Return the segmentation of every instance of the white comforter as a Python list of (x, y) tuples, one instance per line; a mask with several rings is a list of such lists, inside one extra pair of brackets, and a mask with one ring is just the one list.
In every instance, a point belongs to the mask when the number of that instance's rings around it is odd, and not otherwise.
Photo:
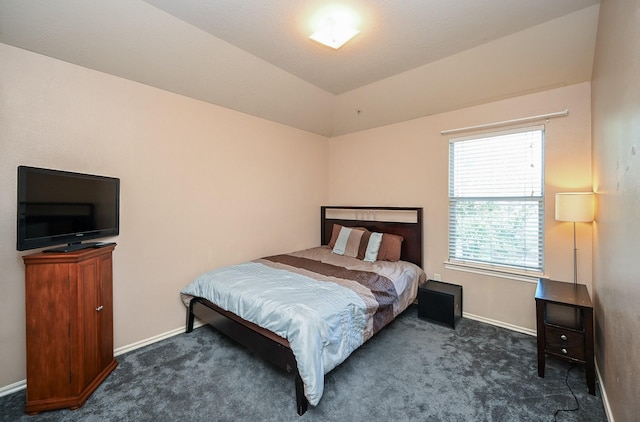
[[(258, 260), (214, 270), (201, 275), (181, 291), (186, 305), (192, 296), (202, 297), (222, 308), (275, 333), (288, 340), (297, 362), (299, 372), (304, 384), (305, 395), (310, 404), (317, 405), (324, 392), (324, 375), (342, 362), (372, 334), (370, 316), (375, 310), (367, 296), (344, 285), (356, 282), (335, 279), (333, 283), (330, 276), (321, 281), (299, 272), (293, 272)], [(399, 299), (398, 304), (394, 304), (394, 316), (405, 309), (416, 297), (418, 281), (425, 273), (418, 267), (407, 262), (385, 263), (368, 263), (352, 258), (337, 256), (325, 248), (315, 248), (293, 254), (299, 256), (343, 266), (377, 272), (392, 280)]]

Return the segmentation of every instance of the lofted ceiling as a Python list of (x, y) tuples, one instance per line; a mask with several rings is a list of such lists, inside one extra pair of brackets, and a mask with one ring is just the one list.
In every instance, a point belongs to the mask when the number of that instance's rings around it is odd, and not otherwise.
[(352, 8), (360, 17), (360, 34), (336, 51), (309, 40), (313, 14), (336, 1), (300, 0), (1, 0), (0, 5), (0, 42), (75, 64), (327, 136), (343, 134), (503, 98), (590, 80), (598, 13), (599, 0), (485, 0), (481, 1), (445, 0), (346, 0), (339, 2)]

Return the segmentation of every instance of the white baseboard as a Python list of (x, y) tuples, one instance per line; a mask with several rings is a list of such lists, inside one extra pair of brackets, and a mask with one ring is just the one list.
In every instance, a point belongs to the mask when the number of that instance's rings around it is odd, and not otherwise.
[(602, 397), (603, 404), (608, 422), (614, 422), (614, 419), (606, 391), (601, 381), (600, 380), (602, 379), (600, 371), (598, 364), (596, 359), (595, 363), (595, 367), (597, 376), (597, 381), (600, 387)]
[(26, 388), (26, 380), (22, 380), (17, 382), (0, 388), (0, 397), (6, 396), (7, 395), (12, 394)]
[(514, 331), (533, 336), (536, 336), (536, 331), (534, 330), (518, 326), (504, 322), (472, 314), (463, 312), (463, 317), (493, 325), (504, 328)]
[[(149, 345), (185, 332), (185, 327), (183, 326), (155, 336), (118, 348), (114, 350), (114, 356), (118, 356), (123, 354)], [(0, 388), (0, 397), (12, 394), (26, 388), (26, 380), (22, 380), (17, 382)], [(205, 325), (201, 322), (197, 320), (194, 323), (194, 329)]]
[[(185, 332), (185, 327), (180, 327), (169, 331), (146, 339), (121, 347), (114, 350), (114, 356), (118, 356), (152, 344)], [(194, 323), (194, 329), (204, 325), (202, 322), (196, 320)]]

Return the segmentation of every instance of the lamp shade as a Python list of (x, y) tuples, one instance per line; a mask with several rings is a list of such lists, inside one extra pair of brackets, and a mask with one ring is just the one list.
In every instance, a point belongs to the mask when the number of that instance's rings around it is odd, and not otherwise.
[(555, 218), (557, 221), (580, 222), (592, 222), (594, 219), (594, 194), (591, 192), (572, 192), (568, 193), (556, 193), (555, 212)]

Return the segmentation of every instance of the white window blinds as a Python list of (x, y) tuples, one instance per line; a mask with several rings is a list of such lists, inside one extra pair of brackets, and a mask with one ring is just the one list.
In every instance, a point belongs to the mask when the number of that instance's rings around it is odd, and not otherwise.
[(471, 264), (477, 264), (528, 271), (543, 271), (544, 175), (543, 160), (544, 126), (521, 129), (450, 140), (449, 221), (449, 261)]

